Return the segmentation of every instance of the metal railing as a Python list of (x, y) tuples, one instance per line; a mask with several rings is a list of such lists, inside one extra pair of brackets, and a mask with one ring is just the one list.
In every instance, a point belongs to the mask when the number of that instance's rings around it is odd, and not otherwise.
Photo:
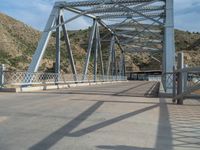
[(169, 88), (172, 92), (173, 86), (173, 72), (168, 73), (148, 72), (137, 72), (139, 73), (134, 73), (128, 74), (128, 79), (131, 80), (136, 80), (147, 81), (151, 81), (162, 82), (165, 92), (168, 88), (169, 91)]
[(174, 70), (173, 79), (173, 102), (176, 102), (176, 100), (178, 104), (183, 104), (183, 99), (192, 94), (200, 95), (200, 67), (195, 67), (193, 68), (185, 68), (177, 70)]
[(3, 75), (4, 77), (3, 85), (15, 85), (19, 86), (26, 85), (32, 85), (51, 84), (58, 84), (73, 83), (77, 83), (96, 82), (117, 81), (123, 81), (127, 80), (127, 77), (125, 76), (114, 76), (98, 75), (96, 76), (92, 75), (88, 75), (83, 81), (83, 75), (81, 74), (76, 75), (70, 74), (66, 74), (60, 73), (62, 74), (52, 73), (36, 73), (20, 72), (16, 72), (4, 71)]
[(168, 73), (163, 73), (162, 76), (161, 80), (164, 88), (166, 92), (171, 93), (173, 89), (173, 77), (174, 73), (172, 72), (166, 72)]

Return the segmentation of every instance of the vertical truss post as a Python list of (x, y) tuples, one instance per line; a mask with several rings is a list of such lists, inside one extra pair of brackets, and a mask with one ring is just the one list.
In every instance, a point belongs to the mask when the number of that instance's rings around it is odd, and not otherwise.
[[(173, 97), (174, 99), (177, 95), (177, 91), (176, 82), (177, 77), (176, 68), (174, 65), (173, 70)], [(175, 101), (177, 100), (173, 99), (173, 103), (177, 102)]]
[(173, 4), (173, 0), (165, 0), (165, 6), (166, 4), (165, 10), (166, 15), (165, 22), (164, 41), (165, 39), (164, 43), (163, 60), (163, 69), (165, 74), (166, 74), (165, 78), (164, 82), (165, 81), (164, 85), (166, 90), (166, 92), (170, 93), (172, 92), (171, 90), (169, 81), (166, 80), (171, 76), (166, 73), (170, 73), (173, 72), (173, 67), (175, 64), (175, 50), (174, 33), (174, 15)]
[[(184, 86), (184, 91), (187, 90), (188, 76), (188, 72), (183, 72)], [(188, 68), (188, 65), (186, 64), (184, 64), (184, 68)]]
[[(73, 75), (74, 79), (74, 81), (77, 81), (77, 73), (75, 65), (72, 51), (69, 38), (66, 27), (65, 28), (65, 24), (62, 25), (63, 33), (64, 37), (67, 48), (68, 55), (70, 62)], [(61, 17), (61, 23), (65, 22), (64, 21), (64, 17), (62, 15)]]
[(121, 52), (120, 65), (120, 74), (121, 76), (125, 76), (125, 56), (124, 51)]
[(94, 82), (96, 82), (97, 78), (97, 68), (98, 58), (99, 44), (99, 36), (97, 31), (98, 25), (98, 23), (96, 23), (95, 38), (95, 44), (94, 59)]
[(33, 73), (38, 71), (39, 65), (43, 56), (49, 40), (52, 32), (51, 29), (51, 28), (54, 24), (58, 15), (58, 14), (60, 10), (60, 8), (56, 6), (55, 5), (51, 12), (51, 14), (49, 18), (45, 28), (42, 34), (41, 38), (39, 42), (36, 50), (31, 63), (28, 69), (29, 74), (30, 73)]
[(98, 39), (98, 44), (99, 48), (98, 46), (99, 52), (98, 50), (99, 54), (98, 53), (99, 56), (99, 60), (100, 62), (101, 72), (104, 80), (104, 68), (103, 59), (101, 45), (101, 40), (100, 35), (99, 28), (97, 25), (96, 33), (97, 31)]
[(88, 47), (87, 51), (87, 55), (86, 58), (83, 72), (83, 76), (82, 80), (84, 81), (86, 79), (87, 75), (88, 69), (90, 58), (92, 48), (95, 34), (96, 27), (97, 21), (95, 20), (94, 19), (92, 29), (90, 34)]
[(116, 74), (116, 55), (115, 48), (113, 45), (112, 56), (112, 64), (111, 62), (112, 66), (112, 69), (111, 67), (113, 79), (114, 79), (114, 77)]
[(117, 76), (117, 69), (118, 71), (117, 62), (116, 54), (117, 56), (116, 51), (114, 48), (114, 62), (115, 72), (115, 76)]
[[(184, 74), (181, 69), (185, 68), (184, 67), (184, 57), (183, 52), (179, 52), (181, 53), (178, 53), (178, 56), (177, 69), (181, 71), (178, 72), (177, 83), (177, 95), (181, 95), (184, 91)], [(177, 104), (178, 104), (182, 105), (183, 103), (183, 98), (179, 98), (178, 100), (177, 98)]]
[(112, 58), (113, 54), (113, 51), (115, 43), (115, 38), (113, 34), (110, 42), (110, 49), (108, 62), (107, 66), (108, 64), (107, 69), (107, 76), (111, 75), (110, 74), (110, 71), (111, 63), (113, 56)]
[(121, 52), (120, 61), (120, 74), (121, 76), (125, 76), (126, 72), (125, 61), (125, 52), (121, 45), (120, 44), (118, 40), (115, 41), (117, 42), (119, 49), (120, 47)]
[(126, 71), (125, 58), (125, 52), (123, 50), (123, 74), (121, 75), (126, 76)]
[[(55, 73), (58, 73), (59, 75), (60, 71), (60, 45), (61, 31), (59, 26), (57, 29), (56, 27), (56, 60), (55, 69)], [(56, 26), (60, 24), (61, 23), (60, 12), (59, 10), (58, 16), (56, 20)]]

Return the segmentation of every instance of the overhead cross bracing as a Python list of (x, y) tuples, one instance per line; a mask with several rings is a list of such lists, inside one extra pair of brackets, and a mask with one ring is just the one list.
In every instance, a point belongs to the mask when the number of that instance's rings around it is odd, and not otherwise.
[[(56, 64), (56, 72), (60, 73), (60, 44), (59, 39), (61, 35), (60, 32), (63, 32), (69, 56), (72, 72), (75, 76), (75, 80), (77, 74), (72, 51), (66, 25), (67, 24), (82, 16), (90, 18), (94, 21), (90, 33), (85, 63), (83, 67), (83, 79), (87, 78), (88, 71), (91, 55), (94, 54), (94, 76), (99, 72), (102, 74), (113, 75), (118, 73), (124, 76), (125, 72), (125, 54), (132, 52), (158, 52), (163, 54), (162, 67), (163, 73), (172, 72), (175, 59), (174, 35), (173, 14), (173, 0), (89, 0), (87, 1), (78, 1), (70, 2), (64, 1), (56, 2), (48, 21), (28, 71), (31, 72), (37, 72), (38, 70), (39, 64), (42, 58), (51, 33), (56, 30), (57, 39), (56, 44), (57, 49)], [(108, 51), (109, 55), (108, 60), (103, 60), (102, 56), (101, 43), (104, 41), (109, 41), (108, 45), (110, 47)], [(120, 60), (116, 60), (116, 54), (115, 45), (117, 45), (121, 51)], [(63, 17), (66, 10), (77, 14), (70, 18)], [(109, 31), (102, 38), (100, 34), (100, 25)], [(100, 63), (101, 69), (98, 71), (98, 63)]]
[[(164, 16), (165, 8), (164, 10), (165, 4), (163, 1), (154, 0), (153, 2), (152, 0), (146, 1), (142, 1), (136, 0), (138, 1), (103, 1), (99, 2), (95, 1), (91, 2), (92, 1), (82, 2), (69, 2), (64, 4), (65, 6), (63, 7), (75, 7), (79, 6), (78, 10), (80, 11), (80, 6), (81, 7), (87, 7), (87, 9), (81, 10), (81, 12), (87, 12), (87, 14), (93, 15), (97, 18), (102, 20), (105, 22), (110, 19), (112, 19), (111, 23), (112, 22), (118, 21), (120, 23), (114, 23), (116, 24), (115, 28), (113, 22), (112, 25), (108, 26), (116, 35), (119, 38), (120, 42), (124, 42), (122, 41), (127, 39), (124, 38), (130, 38), (134, 39), (137, 35), (143, 36), (142, 35), (146, 36), (148, 34), (155, 37), (162, 38), (162, 36), (160, 36), (160, 32), (153, 31), (149, 29), (151, 26), (148, 27), (142, 26), (139, 23), (142, 21), (148, 20), (152, 21), (153, 19), (153, 24), (155, 27), (155, 20), (160, 26), (160, 24), (164, 24)], [(132, 32), (128, 31), (128, 34), (126, 33), (121, 34), (119, 30), (126, 31), (126, 28), (122, 28), (122, 27), (125, 23), (128, 24), (129, 28), (133, 29), (135, 26), (135, 32)], [(136, 44), (136, 42), (131, 41), (131, 44)], [(130, 49), (126, 49), (124, 50), (130, 51)], [(151, 48), (151, 47), (148, 49), (152, 49), (155, 47)], [(152, 4), (156, 3), (156, 5)], [(89, 10), (88, 8), (89, 6), (90, 8)], [(97, 7), (94, 6), (99, 6)], [(140, 29), (137, 28), (142, 28)], [(142, 51), (142, 46), (141, 49)]]

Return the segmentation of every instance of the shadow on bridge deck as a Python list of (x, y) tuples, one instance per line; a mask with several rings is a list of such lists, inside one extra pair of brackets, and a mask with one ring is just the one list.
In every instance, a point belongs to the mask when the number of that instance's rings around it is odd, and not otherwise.
[[(70, 137), (75, 138), (86, 137), (94, 132), (98, 134), (98, 130), (100, 130), (107, 127), (112, 126), (130, 118), (133, 118), (144, 113), (157, 109), (159, 110), (159, 118), (157, 123), (157, 133), (149, 135), (149, 129), (145, 128), (140, 128), (140, 131), (134, 131), (136, 129), (132, 123), (132, 131), (137, 135), (132, 135), (133, 141), (139, 141), (137, 138), (143, 137), (145, 142), (148, 138), (150, 139), (139, 146), (123, 145), (112, 145), (96, 145), (95, 149), (102, 150), (100, 149), (107, 150), (184, 150), (197, 150), (200, 148), (200, 144), (199, 140), (200, 130), (199, 126), (200, 124), (198, 116), (200, 113), (197, 109), (196, 112), (198, 114), (191, 114), (191, 106), (182, 106), (185, 108), (180, 108), (180, 106), (172, 105), (167, 104), (166, 100), (161, 98), (157, 104), (156, 103), (138, 110), (127, 113), (92, 125), (81, 129), (76, 130), (76, 128), (89, 118), (98, 109), (103, 106), (104, 102), (102, 101), (98, 101), (93, 105), (72, 120), (68, 123), (52, 133), (36, 144), (32, 146), (29, 150), (48, 150), (65, 137)], [(147, 145), (150, 143), (155, 143), (155, 145), (150, 148)], [(152, 142), (154, 138), (157, 140)], [(121, 138), (119, 137), (112, 137), (115, 138)], [(151, 127), (151, 124), (148, 125)], [(186, 111), (182, 110), (186, 109)], [(137, 132), (139, 132), (139, 136)]]
[[(200, 123), (199, 119), (200, 113), (200, 101), (192, 101), (188, 100), (186, 105), (180, 106), (171, 104), (171, 100), (162, 98), (156, 98), (134, 97), (130, 93), (139, 87), (151, 87), (149, 82), (138, 82), (137, 86), (131, 82), (128, 83), (122, 83), (100, 86), (82, 87), (78, 88), (44, 92), (38, 93), (24, 93), (5, 95), (0, 95), (0, 133), (1, 137), (0, 144), (0, 149), (7, 150), (29, 149), (30, 150), (58, 150), (62, 149), (77, 150), (88, 150), (92, 149), (99, 150), (200, 150)], [(1, 116), (7, 116), (8, 120), (1, 123)], [(87, 94), (92, 90), (99, 93), (96, 95)], [(81, 89), (87, 93), (79, 95), (74, 93), (80, 93)], [(115, 95), (123, 93), (123, 97)], [(107, 91), (106, 95), (102, 94)], [(67, 94), (69, 92), (74, 94)]]

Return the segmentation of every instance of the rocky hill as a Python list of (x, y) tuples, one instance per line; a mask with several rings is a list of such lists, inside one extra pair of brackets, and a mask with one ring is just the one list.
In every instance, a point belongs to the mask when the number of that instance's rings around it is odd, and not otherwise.
[[(39, 31), (35, 30), (29, 26), (6, 15), (0, 13), (0, 63), (6, 64), (10, 70), (27, 70), (29, 64), (36, 48), (37, 44), (41, 34)], [(195, 66), (200, 65), (200, 33), (193, 33), (177, 30), (176, 31), (176, 47), (177, 51), (184, 51), (186, 54), (186, 63), (191, 66)], [(80, 30), (78, 31), (70, 31), (69, 34), (74, 55), (78, 72), (81, 73), (82, 71), (82, 66), (85, 57), (88, 39), (88, 30)], [(138, 54), (126, 55), (127, 65), (128, 67), (137, 70), (144, 68), (152, 68), (159, 69), (160, 65), (153, 59), (152, 59), (150, 55), (146, 53)], [(55, 40), (54, 35), (52, 36), (40, 68), (40, 70), (44, 71), (52, 71), (55, 60)], [(61, 67), (63, 72), (70, 72), (70, 68), (67, 59), (67, 53), (65, 48), (64, 41), (62, 41), (61, 45)], [(108, 56), (106, 44), (102, 45), (104, 52), (104, 58)], [(90, 70), (92, 69), (92, 65), (90, 65)], [(162, 56), (157, 55), (158, 58)]]
[[(1, 34), (0, 43), (0, 63), (6, 64), (7, 68), (11, 70), (27, 70), (28, 66), (30, 63), (35, 50), (37, 46), (38, 41), (41, 35), (41, 32), (37, 31), (23, 23), (12, 18), (1, 13), (0, 14), (0, 36)], [(51, 38), (44, 56), (44, 58), (41, 65), (40, 70), (45, 70), (49, 71), (53, 68), (53, 64), (55, 61), (55, 39), (56, 38), (52, 37)], [(73, 39), (72, 48), (74, 49), (74, 53), (76, 60), (80, 60), (76, 62), (78, 67), (82, 60), (85, 53), (85, 50), (79, 46), (76, 46), (83, 42), (79, 39), (85, 39), (80, 35), (76, 38), (74, 33), (69, 34)], [(61, 43), (61, 49), (62, 69), (65, 73), (66, 72), (70, 71), (68, 66), (68, 62), (67, 61), (66, 62), (67, 54), (66, 50), (64, 46), (64, 42)], [(80, 67), (77, 68), (80, 70)], [(79, 33), (82, 34), (82, 32)]]

